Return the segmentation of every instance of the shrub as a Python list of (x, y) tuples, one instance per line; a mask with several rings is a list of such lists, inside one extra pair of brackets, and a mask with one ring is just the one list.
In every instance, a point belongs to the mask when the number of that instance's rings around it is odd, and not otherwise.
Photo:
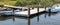
[(4, 7), (4, 5), (0, 5), (0, 7)]

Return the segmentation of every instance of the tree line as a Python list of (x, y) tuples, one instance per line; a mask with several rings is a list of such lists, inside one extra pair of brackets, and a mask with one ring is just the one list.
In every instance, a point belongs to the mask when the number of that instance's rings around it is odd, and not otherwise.
[(0, 2), (3, 1), (16, 1), (15, 6), (23, 6), (32, 5), (36, 5), (40, 6), (38, 4), (42, 5), (41, 6), (41, 7), (45, 7), (54, 5), (55, 4), (60, 3), (60, 0), (0, 0)]

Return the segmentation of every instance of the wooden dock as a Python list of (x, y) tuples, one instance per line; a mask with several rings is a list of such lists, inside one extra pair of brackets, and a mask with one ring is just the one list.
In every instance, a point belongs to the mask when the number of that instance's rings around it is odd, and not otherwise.
[[(12, 8), (15, 9), (15, 8), (18, 8), (21, 9), (22, 8), (22, 10), (27, 9), (27, 11), (21, 11), (21, 12), (14, 12), (14, 14), (15, 16), (25, 16), (28, 17), (29, 15), (32, 15), (38, 13), (38, 9), (37, 8), (32, 9), (31, 7), (29, 11), (27, 7), (16, 7), (16, 6), (9, 6), (8, 5), (4, 7), (10, 7)], [(45, 8), (39, 8), (39, 13), (43, 12), (43, 11), (45, 11)], [(14, 11), (14, 10), (13, 10)], [(30, 12), (29, 12), (30, 11)]]
[[(28, 16), (28, 9), (27, 11), (17, 12), (15, 12), (15, 15), (20, 16)], [(37, 8), (33, 8), (35, 9), (30, 10), (30, 15), (38, 13)], [(39, 8), (39, 12), (42, 12), (46, 10), (43, 8)]]

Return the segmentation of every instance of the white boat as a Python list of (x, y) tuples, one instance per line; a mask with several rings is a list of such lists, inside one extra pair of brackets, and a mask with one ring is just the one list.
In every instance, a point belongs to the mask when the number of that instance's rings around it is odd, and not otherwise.
[[(13, 15), (13, 11), (11, 10), (10, 9), (8, 10), (9, 9), (0, 11), (0, 15)], [(15, 12), (20, 12), (22, 10), (17, 9), (15, 10), (14, 11)]]
[(49, 12), (49, 10), (52, 12), (60, 12), (60, 5), (58, 5), (54, 7), (50, 7), (48, 8), (47, 6), (46, 11), (47, 12)]
[(0, 15), (12, 15), (12, 10), (2, 10), (1, 12), (0, 10)]
[[(0, 11), (0, 15), (13, 15), (13, 10), (11, 9), (8, 9)], [(24, 11), (28, 10), (27, 9), (23, 9), (23, 10), (16, 8), (18, 9), (14, 9), (14, 13)]]

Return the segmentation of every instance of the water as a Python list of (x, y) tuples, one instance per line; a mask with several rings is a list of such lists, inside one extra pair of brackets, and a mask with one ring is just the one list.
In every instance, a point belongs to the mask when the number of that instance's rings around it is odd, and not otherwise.
[(49, 13), (51, 14), (47, 13), (44, 13), (30, 18), (19, 17), (11, 16), (0, 16), (0, 25), (60, 25), (60, 13)]

